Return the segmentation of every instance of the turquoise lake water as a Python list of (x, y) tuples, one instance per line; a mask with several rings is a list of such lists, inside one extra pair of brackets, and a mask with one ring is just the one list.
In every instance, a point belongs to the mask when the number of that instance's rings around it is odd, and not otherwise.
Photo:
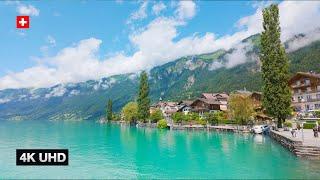
[[(195, 131), (175, 131), (151, 129), (145, 129), (106, 124), (102, 125), (92, 122), (65, 122), (31, 121), (16, 122), (0, 121), (0, 178), (320, 178), (320, 162), (303, 160), (296, 157), (268, 137), (258, 135)], [(15, 151), (19, 148), (69, 148), (69, 166), (15, 166)]]

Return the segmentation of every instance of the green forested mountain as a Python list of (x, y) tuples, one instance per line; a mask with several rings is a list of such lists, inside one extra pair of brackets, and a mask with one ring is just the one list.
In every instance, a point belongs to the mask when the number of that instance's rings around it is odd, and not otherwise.
[[(163, 65), (154, 68), (149, 71), (149, 81), (151, 101), (156, 102), (160, 97), (165, 100), (174, 100), (189, 99), (197, 97), (201, 92), (230, 92), (245, 88), (248, 90), (257, 91), (261, 90), (260, 62), (258, 58), (260, 35), (254, 35), (244, 40), (238, 45), (228, 51), (224, 50), (219, 50), (212, 53), (183, 57)], [(123, 74), (97, 80), (91, 80), (86, 82), (61, 84), (49, 88), (27, 89), (8, 89), (0, 91), (0, 119), (19, 120), (80, 120), (95, 119), (104, 115), (107, 102), (109, 98), (113, 100), (114, 111), (119, 111), (121, 107), (129, 101), (136, 100), (138, 84), (138, 78), (137, 74)], [(320, 41), (316, 41), (297, 50), (288, 53), (290, 61), (290, 72), (294, 73), (298, 71), (311, 71), (320, 72)]]

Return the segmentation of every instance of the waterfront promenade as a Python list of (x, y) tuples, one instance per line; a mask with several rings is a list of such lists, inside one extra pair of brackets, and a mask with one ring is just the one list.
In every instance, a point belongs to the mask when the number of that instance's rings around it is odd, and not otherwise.
[(320, 159), (320, 139), (319, 137), (315, 138), (313, 135), (313, 131), (309, 129), (305, 129), (303, 130), (297, 131), (297, 136), (293, 138), (290, 131), (282, 131), (284, 130), (277, 131), (271, 130), (270, 133), (270, 137), (279, 142), (282, 146), (286, 147), (289, 151), (293, 152), (296, 156), (311, 159)]
[(282, 134), (282, 135), (295, 140), (301, 141), (304, 146), (313, 146), (320, 147), (320, 137), (315, 138), (313, 134), (313, 133), (312, 129), (303, 129), (305, 130), (296, 131), (297, 133), (296, 137), (292, 137), (291, 132), (289, 131), (281, 131), (278, 133)]

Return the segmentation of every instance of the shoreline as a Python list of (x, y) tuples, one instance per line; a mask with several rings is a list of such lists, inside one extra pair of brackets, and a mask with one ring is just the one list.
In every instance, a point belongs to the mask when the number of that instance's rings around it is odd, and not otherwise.
[[(220, 125), (212, 126), (214, 125), (207, 126), (195, 124), (196, 125), (184, 125), (172, 124), (174, 125), (170, 125), (165, 129), (172, 130), (183, 130), (192, 131), (196, 130), (201, 131), (223, 131), (239, 133), (252, 133), (249, 127), (247, 126), (240, 125), (236, 126), (228, 125)], [(134, 125), (127, 122), (121, 121), (107, 121), (109, 122), (104, 122), (107, 123), (116, 124), (120, 125), (133, 126), (141, 128), (153, 128), (157, 129), (157, 123), (138, 123), (134, 124)]]

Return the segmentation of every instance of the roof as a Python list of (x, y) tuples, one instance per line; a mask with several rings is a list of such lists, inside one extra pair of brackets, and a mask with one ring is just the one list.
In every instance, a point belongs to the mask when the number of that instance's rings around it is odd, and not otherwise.
[(178, 103), (179, 105), (182, 104), (190, 106), (194, 101), (190, 100), (183, 100)]
[(198, 101), (201, 101), (208, 104), (213, 105), (214, 104), (219, 105), (223, 104), (219, 101), (214, 99), (211, 99), (199, 98), (195, 100), (192, 104)]
[(311, 72), (297, 72), (295, 75), (290, 78), (289, 83), (290, 84), (291, 84), (298, 79), (302, 77), (304, 77), (315, 78), (320, 79), (320, 74)]
[(165, 113), (170, 114), (172, 114), (178, 111), (177, 109), (171, 109), (169, 110), (165, 110)]
[(207, 99), (215, 99), (220, 96), (220, 97), (224, 98), (228, 98), (230, 96), (228, 94), (224, 93), (202, 93), (202, 96)]

